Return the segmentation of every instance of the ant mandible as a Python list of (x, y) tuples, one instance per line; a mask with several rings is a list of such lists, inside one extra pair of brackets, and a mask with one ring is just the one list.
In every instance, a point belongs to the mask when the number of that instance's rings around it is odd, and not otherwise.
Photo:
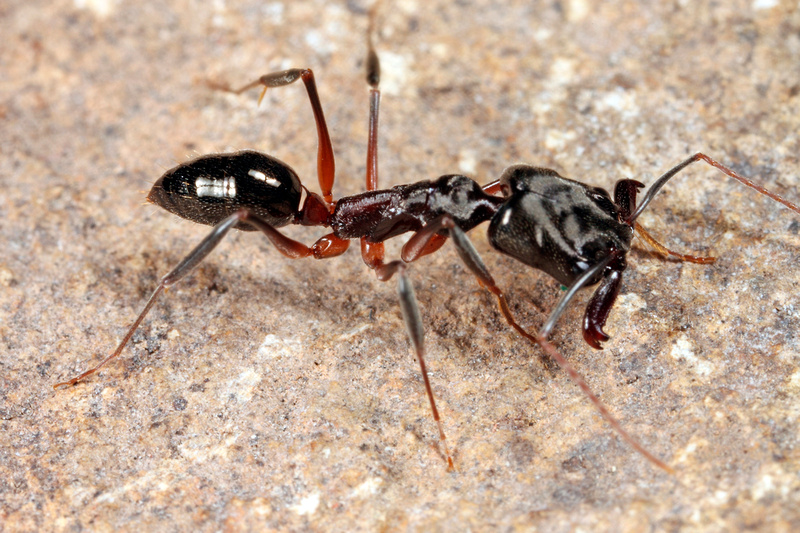
[[(311, 257), (322, 259), (344, 254), (352, 239), (360, 239), (362, 259), (382, 282), (397, 274), (401, 310), (420, 369), (449, 470), (453, 463), (426, 369), (422, 319), (406, 265), (439, 249), (450, 237), (462, 261), (484, 287), (494, 295), (508, 324), (559, 364), (624, 440), (655, 465), (669, 472), (673, 470), (630, 436), (591, 390), (579, 374), (547, 339), (555, 324), (577, 292), (584, 287), (600, 283), (585, 310), (582, 327), (585, 342), (598, 350), (609, 337), (602, 331), (619, 291), (635, 231), (660, 254), (695, 263), (712, 263), (715, 258), (678, 254), (658, 243), (635, 221), (664, 185), (681, 170), (700, 160), (800, 214), (800, 208), (699, 152), (660, 176), (637, 205), (637, 194), (644, 184), (627, 178), (616, 183), (613, 200), (608, 191), (562, 177), (553, 170), (520, 164), (507, 168), (498, 180), (483, 186), (461, 174), (378, 190), (379, 60), (372, 43), (373, 16), (369, 18), (367, 69), (370, 99), (365, 192), (334, 201), (332, 193), (335, 171), (333, 149), (311, 69), (294, 69), (268, 74), (239, 89), (215, 85), (219, 89), (239, 94), (256, 87), (263, 87), (259, 104), (267, 89), (288, 85), (299, 79), (304, 82), (314, 115), (318, 137), (317, 172), (322, 195), (307, 190), (291, 167), (271, 156), (253, 151), (205, 155), (173, 168), (156, 181), (146, 199), (183, 218), (214, 227), (210, 234), (162, 279), (114, 352), (89, 370), (54, 387), (73, 385), (93, 374), (120, 354), (163, 290), (179, 281), (210, 254), (231, 229), (263, 232), (280, 253), (292, 259)], [(488, 220), (488, 238), (493, 248), (549, 275), (568, 288), (536, 336), (527, 332), (514, 318), (503, 294), (465, 233)], [(291, 224), (328, 227), (333, 231), (309, 246), (284, 236), (276, 229)], [(406, 232), (414, 232), (402, 249), (400, 260), (385, 262), (383, 241)]]

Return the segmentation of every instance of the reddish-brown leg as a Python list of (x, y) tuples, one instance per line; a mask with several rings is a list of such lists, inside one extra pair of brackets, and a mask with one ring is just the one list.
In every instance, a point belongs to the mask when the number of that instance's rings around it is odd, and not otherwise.
[(482, 186), (483, 191), (491, 195), (500, 195), (502, 192), (502, 188), (500, 180), (496, 180)]
[[(636, 200), (639, 189), (644, 188), (644, 184), (636, 180), (624, 179), (617, 182), (614, 193), (614, 202), (617, 206), (619, 210), (619, 216), (621, 220), (629, 220), (636, 207)], [(639, 224), (634, 221), (634, 228), (645, 241), (649, 244), (663, 257), (673, 256), (683, 261), (704, 264), (714, 263), (715, 258), (711, 257), (704, 257), (681, 254), (671, 250), (661, 244), (654, 238)], [(589, 340), (589, 344), (595, 345)], [(597, 340), (608, 340), (602, 338)]]
[(681, 261), (702, 264), (713, 264), (717, 258), (709, 256), (699, 256), (683, 254), (672, 250), (663, 245), (659, 242), (636, 221), (634, 228), (640, 237), (653, 248), (660, 255), (665, 258), (669, 257), (673, 257)]
[[(481, 285), (491, 292), (497, 299), (500, 310), (509, 325), (527, 340), (541, 347), (544, 352), (564, 369), (570, 378), (586, 395), (609, 425), (634, 449), (656, 466), (672, 474), (674, 470), (652, 454), (626, 431), (597, 396), (591, 390), (586, 382), (573, 366), (561, 355), (547, 338), (554, 319), (550, 318), (537, 336), (531, 335), (518, 323), (511, 312), (504, 294), (498, 286), (467, 236), (450, 218), (445, 215), (428, 224), (414, 235), (403, 248), (402, 257), (404, 261), (410, 262), (418, 258), (430, 239), (440, 231), (445, 230), (449, 232), (460, 258), (476, 277)], [(555, 314), (560, 314), (559, 309), (563, 310), (566, 304), (557, 306)], [(571, 295), (577, 291), (570, 290)]]
[(95, 373), (102, 367), (120, 354), (154, 304), (160, 294), (167, 288), (175, 284), (187, 275), (214, 250), (231, 229), (242, 221), (250, 224), (263, 232), (280, 253), (292, 259), (313, 256), (317, 258), (333, 257), (342, 253), (347, 247), (342, 248), (342, 240), (334, 237), (332, 244), (326, 241), (327, 236), (317, 241), (313, 246), (309, 247), (282, 234), (262, 219), (246, 210), (241, 210), (222, 221), (171, 271), (161, 279), (157, 287), (114, 352), (92, 368), (69, 380), (55, 384), (54, 388), (73, 385)]
[[(378, 57), (373, 47), (372, 38), (375, 12), (373, 11), (370, 16), (367, 41), (368, 51), (366, 63), (366, 80), (370, 88), (369, 123), (365, 181), (367, 191), (378, 190), (378, 136), (380, 101), (380, 65)], [(361, 238), (361, 248), (362, 258), (369, 268), (377, 272), (384, 264), (384, 243), (369, 243), (365, 238)]]
[[(398, 272), (398, 295), (405, 324), (418, 361), (433, 418), (437, 425), (441, 446), (450, 470), (455, 469), (431, 385), (425, 361), (424, 332), (421, 316), (411, 281), (408, 277), (404, 263), (400, 261), (385, 262), (385, 251), (383, 242), (373, 243), (362, 238), (360, 242), (362, 257), (366, 265), (375, 272), (378, 279), (385, 282)], [(370, 27), (368, 33), (368, 48), (366, 80), (370, 87), (369, 133), (367, 150), (366, 173), (366, 189), (370, 191), (378, 189), (378, 134), (380, 99), (379, 83), (380, 79), (380, 64), (371, 41), (374, 12), (370, 14)]]
[(406, 325), (410, 340), (414, 349), (420, 368), (431, 409), (432, 415), (437, 425), (439, 437), (448, 466), (449, 471), (454, 470), (454, 464), (447, 444), (447, 440), (436, 404), (425, 362), (424, 331), (420, 312), (411, 281), (408, 277), (405, 264), (399, 261), (393, 261), (379, 270), (390, 269), (398, 271), (398, 285), (397, 289), (403, 317)]
[(335, 177), (335, 163), (332, 145), (319, 97), (314, 75), (311, 69), (299, 69), (295, 68), (267, 74), (252, 82), (238, 89), (233, 89), (223, 84), (210, 84), (212, 88), (236, 94), (240, 94), (255, 87), (262, 86), (263, 90), (259, 98), (260, 103), (267, 89), (288, 85), (301, 78), (305, 85), (314, 115), (318, 136), (317, 172), (322, 195), (330, 210), (333, 210), (332, 189)]

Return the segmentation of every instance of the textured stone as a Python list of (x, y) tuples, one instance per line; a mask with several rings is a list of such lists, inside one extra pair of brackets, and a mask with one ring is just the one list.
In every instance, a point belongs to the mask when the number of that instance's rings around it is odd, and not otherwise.
[[(156, 284), (208, 231), (143, 203), (144, 192), (164, 170), (196, 154), (244, 148), (261, 149), (291, 164), (314, 191), (316, 139), (311, 112), (301, 85), (272, 90), (257, 108), (257, 91), (237, 96), (211, 91), (206, 81), (245, 83), (264, 73), (294, 66), (314, 68), (338, 159), (337, 196), (363, 191), (367, 114), (363, 66), (366, 14), (360, 2), (175, 2), (8, 2), (0, 18), (0, 229), (0, 518), (3, 530), (497, 530), (797, 530), (800, 525), (800, 382), (799, 217), (699, 163), (669, 184), (640, 221), (669, 246), (719, 257), (710, 267), (654, 259), (640, 243), (607, 330), (613, 337), (602, 353), (585, 346), (578, 328), (587, 293), (564, 315), (552, 338), (631, 433), (678, 471), (673, 477), (655, 468), (621, 441), (562, 370), (540, 362), (540, 352), (516, 337), (449, 247), (411, 268), (425, 321), (431, 377), (458, 471), (447, 474), (416, 363), (410, 354), (393, 284), (377, 283), (354, 250), (325, 262), (285, 260), (256, 234), (236, 234), (158, 304), (119, 359), (84, 384), (54, 392), (51, 385), (78, 373), (112, 350)], [(376, 41), (384, 66), (380, 181), (387, 186), (463, 171), (486, 183), (517, 161), (552, 167), (566, 176), (610, 188), (618, 178), (635, 178), (647, 182), (699, 149), (791, 199), (800, 201), (800, 15), (795, 2), (454, 2), (410, 0), (383, 6)], [(479, 227), (473, 238), (525, 326), (536, 329), (559, 296), (557, 283), (491, 251)], [(293, 227), (291, 236), (312, 243), (322, 231)]]

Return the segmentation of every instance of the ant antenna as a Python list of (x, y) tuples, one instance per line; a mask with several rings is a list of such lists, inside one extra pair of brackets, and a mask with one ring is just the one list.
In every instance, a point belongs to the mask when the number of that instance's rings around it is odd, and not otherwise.
[(737, 180), (746, 186), (749, 187), (800, 214), (800, 207), (776, 194), (742, 176), (708, 156), (699, 152), (674, 167), (658, 178), (648, 190), (645, 196), (634, 212), (626, 219), (626, 223), (632, 224), (644, 210), (654, 197), (666, 183), (679, 172), (691, 164), (701, 160), (718, 169), (727, 175)]

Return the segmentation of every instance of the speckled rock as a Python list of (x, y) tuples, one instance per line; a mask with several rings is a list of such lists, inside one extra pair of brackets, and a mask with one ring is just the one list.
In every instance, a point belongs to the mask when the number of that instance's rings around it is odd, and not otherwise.
[[(113, 349), (156, 284), (208, 231), (144, 203), (145, 190), (164, 170), (197, 154), (244, 148), (263, 150), (293, 165), (308, 187), (316, 191), (314, 122), (301, 85), (270, 91), (259, 108), (256, 92), (237, 96), (209, 90), (207, 81), (241, 84), (269, 71), (306, 66), (314, 68), (337, 155), (337, 197), (364, 190), (368, 95), (363, 78), (367, 6), (360, 2), (122, 2), (96, 1), (9, 1), (0, 11), (0, 351), (0, 531), (264, 530), (788, 531), (800, 529), (800, 293), (800, 217), (699, 163), (671, 182), (640, 221), (670, 247), (719, 257), (712, 267), (656, 259), (639, 243), (607, 330), (613, 336), (602, 353), (585, 346), (579, 332), (585, 293), (563, 317), (552, 339), (629, 431), (677, 471), (673, 477), (655, 468), (619, 439), (565, 374), (509, 330), (495, 306), (447, 247), (411, 268), (426, 327), (431, 377), (458, 471), (447, 473), (416, 363), (410, 352), (393, 285), (377, 282), (354, 250), (329, 261), (288, 261), (256, 234), (236, 234), (158, 304), (119, 359), (84, 384), (54, 392), (52, 385), (85, 369)], [(380, 181), (387, 186), (461, 171), (489, 183), (510, 163), (525, 162), (554, 168), (566, 176), (609, 188), (619, 178), (648, 182), (692, 153), (701, 150), (794, 201), (800, 200), (800, 15), (795, 1), (671, 2), (404, 1), (382, 5), (375, 39), (384, 66)], [(492, 251), (479, 228), (472, 237), (524, 325), (535, 330), (560, 296), (556, 282)], [(288, 234), (310, 244), (323, 232), (293, 227)]]

